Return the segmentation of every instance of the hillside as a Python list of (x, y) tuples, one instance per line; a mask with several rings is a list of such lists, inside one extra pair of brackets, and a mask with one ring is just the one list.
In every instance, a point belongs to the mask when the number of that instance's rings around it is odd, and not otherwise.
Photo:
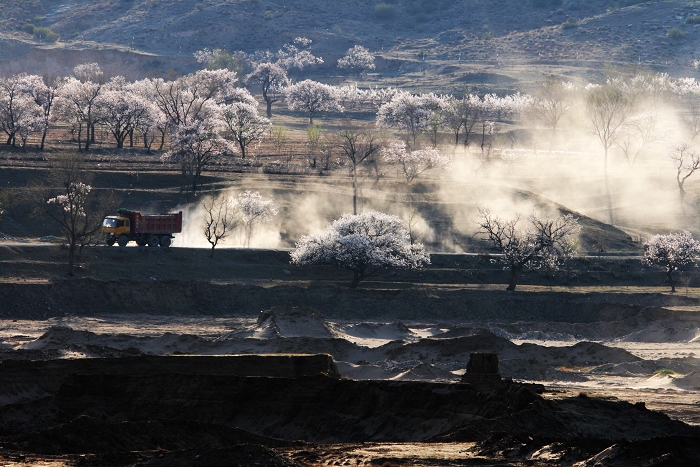
[[(197, 67), (191, 53), (206, 47), (250, 52), (261, 49), (275, 50), (299, 35), (314, 39), (313, 51), (327, 62), (318, 72), (337, 76), (336, 61), (353, 44), (362, 44), (384, 57), (377, 68), (379, 79), (415, 73), (410, 82), (417, 87), (438, 75), (447, 90), (494, 80), (464, 77), (473, 68), (504, 68), (505, 81), (496, 85), (514, 87), (511, 79), (528, 81), (528, 73), (588, 74), (600, 72), (605, 63), (617, 68), (629, 65), (689, 74), (700, 40), (700, 25), (695, 24), (700, 7), (697, 2), (676, 0), (639, 1), (503, 0), (416, 0), (405, 2), (356, 0), (329, 3), (321, 0), (276, 2), (264, 0), (104, 0), (89, 2), (74, 0), (35, 0), (20, 2), (2, 0), (0, 4), (4, 12), (0, 27), (4, 47), (0, 55), (4, 74), (23, 70), (35, 72), (41, 67), (58, 74), (75, 62), (93, 60), (110, 63), (123, 74), (157, 75), (188, 72)], [(61, 36), (57, 44), (41, 44), (41, 37), (27, 33), (26, 24), (49, 29)], [(130, 55), (115, 60), (115, 50)], [(112, 54), (99, 61), (101, 53)], [(523, 73), (522, 64), (531, 67)]]

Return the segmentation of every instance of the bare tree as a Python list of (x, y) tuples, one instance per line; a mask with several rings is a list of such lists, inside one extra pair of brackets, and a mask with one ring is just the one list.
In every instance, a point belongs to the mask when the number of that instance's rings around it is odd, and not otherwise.
[(687, 143), (681, 143), (675, 147), (669, 156), (677, 170), (676, 178), (682, 207), (683, 205), (686, 194), (684, 187), (685, 181), (696, 171), (700, 168), (700, 154)]
[(235, 200), (223, 195), (217, 198), (212, 197), (204, 200), (202, 204), (204, 211), (204, 217), (202, 225), (203, 232), (207, 240), (211, 245), (210, 258), (214, 257), (214, 250), (220, 241), (224, 241), (226, 237), (242, 223), (242, 219), (240, 214), (240, 210)]
[(553, 135), (563, 117), (572, 107), (572, 91), (575, 89), (572, 83), (564, 83), (550, 79), (542, 83), (530, 107), (530, 111), (540, 120), (551, 129)]
[(381, 149), (382, 145), (378, 132), (373, 128), (368, 126), (356, 128), (347, 125), (335, 135), (335, 146), (340, 149), (351, 164), (351, 170), (353, 193), (353, 214), (357, 214), (358, 171), (358, 167), (362, 164), (372, 160), (373, 156)]
[(610, 189), (608, 173), (608, 164), (609, 150), (617, 140), (622, 126), (629, 117), (633, 109), (633, 103), (627, 95), (618, 87), (610, 83), (603, 85), (590, 87), (586, 100), (586, 106), (592, 133), (598, 137), (603, 147), (604, 163), (604, 173), (609, 222), (612, 226), (613, 220), (612, 199)]
[(642, 155), (650, 144), (662, 140), (663, 136), (658, 130), (658, 124), (656, 116), (651, 113), (645, 113), (640, 115), (630, 118), (624, 123), (620, 130), (620, 135), (615, 144), (619, 148), (621, 149), (630, 167), (634, 166), (640, 155)]
[(519, 276), (525, 268), (531, 268), (543, 265), (556, 270), (560, 259), (572, 256), (575, 250), (575, 240), (580, 232), (578, 221), (571, 214), (555, 218), (551, 218), (547, 216), (539, 217), (533, 214), (529, 217), (530, 227), (521, 230), (518, 225), (520, 218), (519, 214), (515, 219), (507, 220), (492, 216), (488, 209), (480, 208), (479, 232), (487, 237), (492, 243), (498, 252), (502, 254), (500, 261), (508, 266), (510, 273), (509, 285), (506, 290), (511, 291), (515, 290)]

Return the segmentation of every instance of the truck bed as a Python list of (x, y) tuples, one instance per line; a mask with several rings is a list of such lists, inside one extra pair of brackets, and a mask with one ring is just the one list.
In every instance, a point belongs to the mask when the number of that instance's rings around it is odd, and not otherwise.
[(168, 234), (179, 233), (182, 231), (182, 211), (176, 214), (142, 215), (139, 213), (135, 213), (133, 220), (134, 224), (133, 229), (134, 233)]

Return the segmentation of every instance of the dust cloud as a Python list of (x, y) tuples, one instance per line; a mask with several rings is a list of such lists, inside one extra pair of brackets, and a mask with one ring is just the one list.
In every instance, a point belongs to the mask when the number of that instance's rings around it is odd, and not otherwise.
[[(524, 111), (503, 119), (494, 126), (494, 132), (481, 141), (481, 134), (471, 133), (468, 145), (453, 143), (453, 136), (446, 134), (439, 149), (455, 158), (448, 170), (430, 169), (410, 184), (401, 183), (396, 167), (386, 164), (380, 165), (381, 178), (375, 172), (363, 174), (359, 184), (358, 211), (377, 210), (401, 216), (414, 241), (425, 243), (431, 251), (462, 252), (471, 248), (464, 238), (475, 237), (481, 207), (502, 218), (527, 217), (533, 213), (555, 216), (565, 210), (605, 223), (611, 223), (637, 241), (642, 241), (654, 234), (685, 229), (700, 232), (694, 220), (700, 198), (696, 193), (700, 186), (700, 173), (691, 175), (685, 183), (686, 198), (681, 202), (676, 176), (677, 169), (669, 155), (680, 142), (694, 143), (690, 124), (695, 114), (689, 102), (697, 97), (665, 93), (666, 99), (652, 92), (635, 92), (633, 107), (610, 147), (606, 161), (602, 143), (594, 133), (585, 100), (585, 82), (567, 97), (568, 108), (554, 131), (532, 112)], [(345, 167), (326, 177), (305, 177), (292, 183), (258, 177), (254, 183), (265, 188), (264, 195), (280, 205), (280, 213), (270, 223), (255, 225), (249, 246), (260, 248), (292, 248), (301, 236), (321, 231), (337, 218), (352, 211), (352, 184)], [(183, 207), (185, 229), (173, 244), (180, 246), (210, 248), (202, 231), (201, 201)], [(216, 248), (241, 247), (245, 245), (244, 229), (238, 229)], [(236, 190), (219, 191), (216, 196), (232, 196)]]

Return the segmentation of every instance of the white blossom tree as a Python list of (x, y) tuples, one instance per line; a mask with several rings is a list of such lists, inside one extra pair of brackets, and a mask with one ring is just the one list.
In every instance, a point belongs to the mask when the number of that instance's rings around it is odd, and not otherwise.
[(260, 140), (267, 131), (271, 128), (270, 120), (258, 114), (257, 107), (247, 103), (235, 102), (234, 103), (222, 106), (220, 112), (220, 117), (226, 127), (225, 131), (228, 137), (237, 143), (240, 149), (241, 156), (244, 160), (246, 153), (246, 148), (253, 143)]
[(235, 148), (216, 132), (222, 123), (211, 119), (195, 120), (190, 124), (177, 126), (171, 137), (171, 150), (160, 156), (163, 162), (179, 164), (183, 175), (187, 179), (193, 193), (197, 190), (200, 176), (204, 170), (219, 160), (223, 155), (233, 153)]
[(166, 116), (172, 125), (190, 125), (193, 121), (198, 119), (202, 120), (210, 117), (217, 102), (224, 102), (233, 94), (238, 92), (236, 87), (237, 73), (224, 69), (217, 70), (201, 70), (193, 74), (184, 76), (173, 81), (166, 81), (162, 79), (156, 79), (151, 82), (153, 101)]
[(479, 233), (487, 237), (497, 251), (501, 254), (500, 261), (508, 267), (510, 272), (508, 291), (514, 291), (516, 287), (519, 276), (525, 268), (537, 268), (544, 265), (551, 269), (557, 269), (561, 258), (565, 259), (572, 256), (575, 251), (575, 242), (581, 230), (577, 220), (571, 214), (554, 218), (546, 216), (539, 217), (533, 214), (529, 217), (530, 226), (521, 230), (518, 224), (520, 216), (510, 220), (505, 220), (491, 214), (488, 209), (480, 208)]
[(431, 114), (430, 110), (426, 105), (426, 100), (421, 95), (413, 95), (404, 91), (397, 91), (390, 101), (384, 104), (379, 108), (376, 119), (379, 126), (394, 127), (406, 133), (406, 140), (412, 147), (416, 147), (417, 139), (420, 134), (429, 128), (429, 118)]
[(379, 212), (371, 211), (356, 215), (346, 214), (336, 220), (322, 232), (301, 237), (291, 254), (291, 263), (297, 265), (332, 265), (354, 272), (350, 288), (356, 288), (362, 280), (383, 268), (392, 267), (406, 269), (419, 269), (431, 262), (422, 244), (411, 244), (408, 232), (402, 225), (402, 220), (397, 216), (389, 215)]
[(272, 115), (272, 104), (278, 101), (282, 94), (282, 90), (289, 85), (289, 80), (286, 69), (277, 64), (269, 62), (264, 62), (256, 65), (255, 69), (249, 74), (245, 78), (244, 82), (249, 85), (255, 83), (261, 86), (262, 95), (266, 105), (266, 113), (268, 120)]
[(442, 100), (440, 110), (440, 116), (443, 126), (449, 129), (455, 135), (455, 146), (459, 143), (460, 134), (463, 128), (465, 136), (464, 144), (468, 145), (470, 135), (477, 121), (479, 98), (471, 93), (460, 98), (452, 96), (448, 96)]
[(43, 118), (41, 127), (42, 135), (40, 149), (44, 151), (46, 138), (51, 121), (54, 120), (54, 104), (60, 92), (61, 87), (63, 84), (64, 80), (60, 78), (51, 79), (47, 75), (42, 78), (33, 79), (30, 91), (36, 103), (41, 109)]
[(339, 59), (337, 63), (338, 68), (345, 69), (360, 74), (369, 70), (373, 70), (376, 68), (374, 55), (370, 53), (368, 49), (360, 45), (357, 45), (347, 50), (346, 55)]
[(311, 39), (304, 37), (296, 37), (292, 43), (287, 43), (275, 54), (276, 63), (286, 70), (297, 69), (301, 70), (306, 67), (324, 63), (323, 58), (314, 56), (309, 48), (312, 43)]
[(687, 231), (677, 233), (673, 233), (666, 235), (656, 235), (644, 244), (644, 256), (643, 263), (649, 265), (659, 264), (665, 268), (667, 277), (671, 288), (671, 292), (675, 292), (675, 281), (673, 273), (680, 267), (686, 264), (695, 262), (700, 254), (700, 243), (693, 239), (692, 234)]
[(69, 122), (72, 126), (72, 132), (74, 140), (78, 143), (79, 150), (83, 150), (83, 134), (85, 135), (84, 142), (84, 150), (89, 150), (91, 144), (94, 140), (94, 128), (97, 121), (97, 117), (95, 104), (104, 86), (102, 82), (87, 81), (83, 82), (75, 78), (69, 77), (61, 88), (56, 102), (57, 112), (62, 120)]
[(326, 84), (310, 80), (305, 80), (285, 88), (285, 93), (289, 109), (304, 111), (309, 115), (309, 124), (313, 126), (313, 119), (319, 111), (342, 111), (343, 109), (339, 102), (337, 93), (334, 87)]
[(447, 168), (452, 162), (452, 158), (441, 153), (439, 149), (433, 148), (414, 150), (408, 149), (404, 143), (392, 143), (389, 147), (385, 148), (382, 153), (383, 158), (386, 162), (399, 165), (407, 184), (413, 182), (415, 178), (429, 169), (434, 168)]
[(259, 192), (253, 192), (248, 190), (238, 195), (235, 201), (240, 214), (241, 223), (244, 227), (245, 231), (245, 246), (249, 248), (254, 226), (258, 224), (271, 222), (272, 218), (278, 214), (279, 208), (273, 200), (267, 200), (263, 199)]
[(6, 133), (7, 137), (6, 144), (15, 146), (18, 137), (24, 146), (30, 133), (40, 130), (44, 122), (42, 109), (35, 100), (33, 91), (40, 77), (23, 74), (19, 74), (6, 78), (0, 78), (0, 129)]
[(126, 137), (132, 137), (135, 130), (140, 127), (145, 120), (149, 119), (152, 105), (120, 77), (112, 79), (95, 101), (95, 112), (100, 122), (106, 126), (115, 139), (117, 148), (123, 148)]

